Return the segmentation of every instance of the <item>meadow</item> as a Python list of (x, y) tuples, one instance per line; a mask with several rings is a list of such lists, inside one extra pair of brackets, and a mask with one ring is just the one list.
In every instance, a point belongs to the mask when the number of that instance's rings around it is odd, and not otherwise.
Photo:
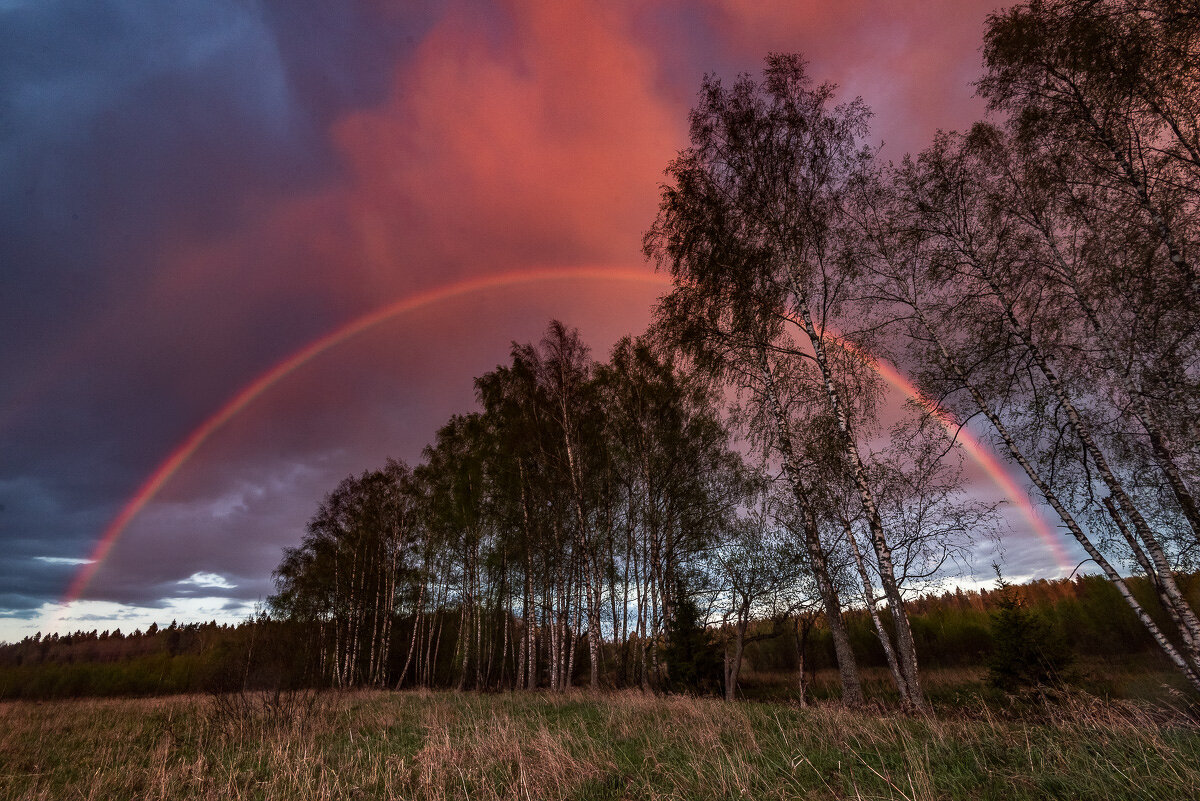
[(0, 702), (0, 799), (730, 799), (1156, 799), (1195, 798), (1200, 784), (1200, 721), (1171, 693), (1157, 703), (1099, 698), (1080, 692), (994, 704), (975, 694), (939, 704), (929, 716), (911, 716), (884, 705), (852, 710), (826, 700), (805, 708), (785, 701), (729, 703), (711, 698), (644, 695), (638, 692), (496, 693), (345, 691)]

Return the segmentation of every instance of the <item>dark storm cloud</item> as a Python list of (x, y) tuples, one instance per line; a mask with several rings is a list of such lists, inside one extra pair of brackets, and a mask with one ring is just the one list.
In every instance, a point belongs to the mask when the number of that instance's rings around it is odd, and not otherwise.
[[(4, 291), (0, 330), (7, 362), (0, 378), (0, 579), (10, 608), (59, 596), (73, 568), (37, 560), (37, 556), (83, 557), (117, 508), (175, 440), (264, 362), (311, 335), (313, 303), (297, 299), (294, 314), (273, 314), (266, 337), (246, 304), (230, 304), (211, 291), (186, 313), (144, 307), (143, 291), (162, 272), (164, 251), (181, 238), (218, 236), (241, 225), (248, 201), (265, 204), (330, 180), (338, 170), (324, 130), (345, 108), (369, 105), (387, 88), (395, 63), (429, 23), (416, 14), (391, 14), (383, 25), (367, 4), (286, 3), (267, 6), (237, 2), (80, 2), (6, 3), (0, 10), (0, 259)], [(221, 328), (221, 313), (233, 307), (240, 318), (227, 320), (226, 340), (197, 346), (201, 328)], [(180, 371), (189, 366), (211, 383), (207, 392), (180, 392)], [(216, 354), (237, 337), (250, 344), (222, 359)]]
[(0, 531), (5, 535), (2, 544), (4, 554), (0, 561), (0, 609), (33, 608), (46, 600), (57, 596), (78, 566), (70, 561), (78, 554), (72, 542), (87, 541), (106, 520), (93, 508), (66, 509), (31, 477), (0, 481)]
[[(268, 198), (300, 190), (325, 179), (336, 167), (328, 151), (325, 127), (348, 106), (358, 107), (378, 99), (405, 44), (421, 31), (421, 21), (390, 18), (385, 26), (352, 4), (287, 3), (288, 14), (240, 2), (79, 2), (21, 2), (0, 12), (0, 226), (8, 313), (0, 321), (0, 334), (27, 368), (44, 359), (47, 347), (70, 347), (73, 332), (113, 309), (154, 272), (163, 244), (194, 231), (209, 237), (242, 222), (247, 198)], [(6, 394), (15, 393), (21, 374), (4, 376)]]

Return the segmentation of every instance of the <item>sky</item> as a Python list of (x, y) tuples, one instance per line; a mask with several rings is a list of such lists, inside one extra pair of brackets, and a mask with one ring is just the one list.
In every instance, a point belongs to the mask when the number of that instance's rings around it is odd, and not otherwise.
[[(984, 20), (995, 0), (612, 2), (205, 1), (0, 0), (0, 335), (5, 357), (0, 377), (0, 641), (37, 631), (145, 627), (152, 620), (239, 620), (272, 592), (270, 574), (285, 546), (296, 544), (321, 497), (345, 477), (397, 457), (415, 465), (438, 424), (474, 406), (472, 378), (505, 361), (511, 342), (537, 341), (551, 317), (577, 327), (600, 358), (619, 336), (644, 330), (661, 287), (640, 253), (641, 235), (654, 219), (664, 167), (687, 142), (687, 115), (706, 72), (731, 80), (775, 51), (804, 53), (816, 80), (838, 83), (841, 99), (861, 95), (874, 112), (872, 139), (894, 161), (925, 146), (937, 129), (964, 128), (985, 113), (973, 92)], [(1059, 575), (1053, 552), (1017, 523), (1004, 548), (1009, 575)], [(297, 362), (296, 353), (389, 305), (400, 311)], [(128, 518), (96, 564), (86, 564), (124, 509)], [(90, 573), (77, 601), (60, 604), (83, 567)]]

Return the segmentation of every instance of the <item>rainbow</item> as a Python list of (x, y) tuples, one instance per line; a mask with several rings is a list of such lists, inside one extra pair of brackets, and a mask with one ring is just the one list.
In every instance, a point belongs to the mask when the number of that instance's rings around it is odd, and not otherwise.
[(604, 280), (660, 285), (670, 284), (668, 280), (657, 274), (630, 268), (573, 267), (569, 268), (537, 268), (468, 279), (411, 295), (359, 317), (308, 344), (276, 364), (241, 389), (211, 416), (194, 429), (157, 467), (130, 498), (103, 532), (88, 561), (76, 574), (64, 595), (62, 603), (66, 604), (78, 599), (124, 530), (208, 438), (277, 383), (321, 354), (378, 325), (406, 313), (463, 295), (517, 285), (557, 280)]
[[(323, 353), (372, 328), (396, 317), (430, 305), (473, 293), (518, 285), (557, 280), (586, 280), (615, 281), (670, 286), (670, 279), (658, 274), (630, 268), (572, 267), (521, 270), (468, 279), (411, 295), (359, 317), (308, 344), (276, 364), (241, 389), (213, 414), (192, 431), (152, 472), (102, 533), (88, 560), (73, 578), (60, 603), (64, 606), (78, 599), (124, 530), (176, 473), (215, 432), (280, 381)], [(1037, 513), (1028, 497), (1012, 480), (989, 450), (965, 428), (958, 435), (969, 455), (1015, 504), (1035, 532), (1052, 550), (1061, 567), (1069, 566), (1069, 561), (1058, 539)], [(923, 397), (917, 388), (888, 363), (867, 357), (855, 350), (889, 385), (934, 412), (948, 429), (953, 423), (938, 406)]]

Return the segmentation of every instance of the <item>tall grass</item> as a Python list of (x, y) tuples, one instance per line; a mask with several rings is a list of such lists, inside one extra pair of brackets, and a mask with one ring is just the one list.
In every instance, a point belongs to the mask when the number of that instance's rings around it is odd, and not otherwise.
[(0, 799), (330, 799), (669, 798), (964, 799), (1180, 799), (1196, 797), (1200, 783), (1200, 726), (1186, 710), (1077, 696), (1003, 715), (981, 704), (915, 718), (880, 709), (863, 712), (824, 703), (810, 708), (677, 697), (657, 698), (630, 692), (602, 695), (468, 695), (420, 692), (300, 694), (0, 703)]

